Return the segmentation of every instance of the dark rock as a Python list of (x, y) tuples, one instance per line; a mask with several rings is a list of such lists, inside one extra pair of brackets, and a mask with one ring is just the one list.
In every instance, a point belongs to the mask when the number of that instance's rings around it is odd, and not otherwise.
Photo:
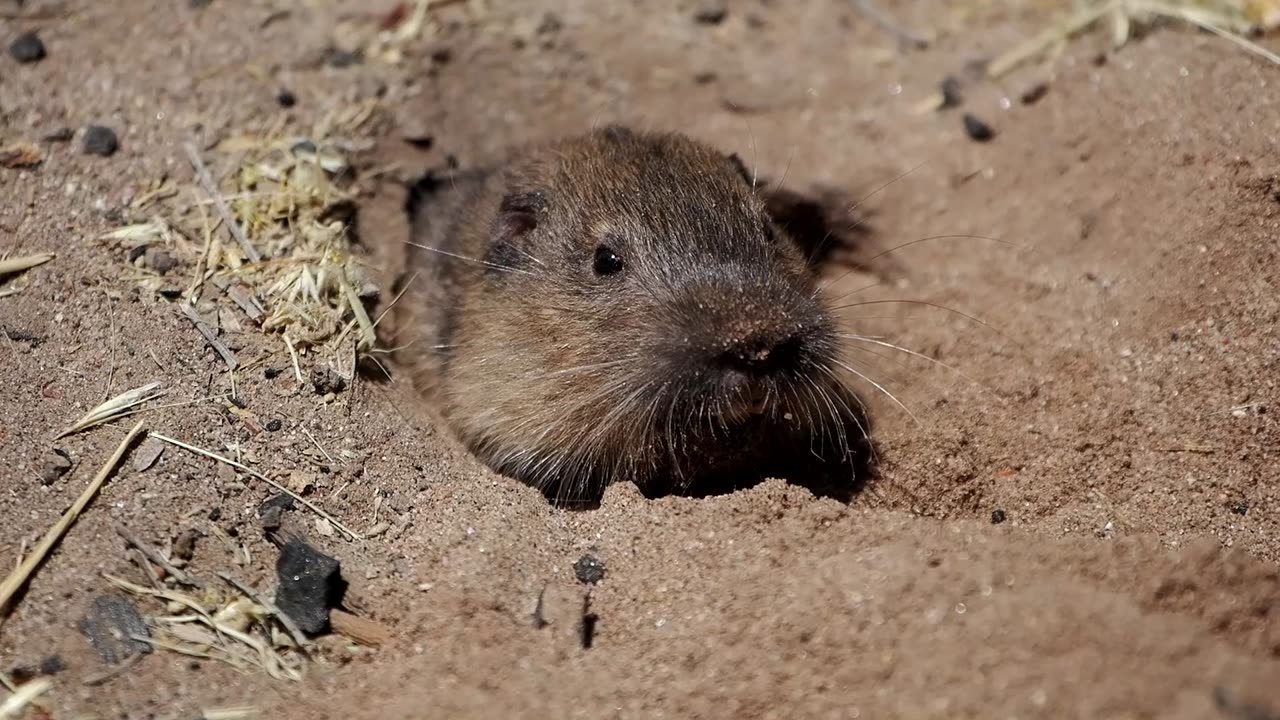
[(346, 380), (339, 374), (329, 368), (313, 367), (311, 373), (311, 380), (316, 393), (322, 395), (341, 392), (346, 386)]
[(995, 132), (989, 125), (971, 113), (966, 113), (963, 118), (964, 129), (970, 138), (978, 142), (987, 142), (995, 137)]
[(276, 566), (278, 581), (276, 604), (281, 611), (290, 617), (303, 632), (314, 635), (327, 630), (329, 622), (329, 609), (339, 604), (346, 585), (341, 576), (339, 561), (320, 552), (300, 538), (293, 538), (282, 547)]
[(54, 675), (63, 671), (67, 667), (63, 659), (59, 655), (53, 654), (42, 658), (39, 664), (39, 672), (43, 675)]
[(118, 138), (115, 131), (107, 127), (94, 125), (86, 127), (82, 141), (83, 151), (87, 154), (109, 157), (118, 150)]
[(724, 0), (699, 0), (695, 8), (693, 17), (698, 23), (703, 24), (713, 25), (721, 23), (726, 17), (728, 12), (727, 2)]
[(270, 432), (276, 432), (281, 430), (283, 426), (282, 420), (278, 418), (271, 418), (265, 425), (265, 429)]
[(178, 260), (166, 251), (161, 250), (153, 253), (148, 256), (147, 262), (151, 269), (162, 275), (166, 274), (178, 265)]
[(272, 367), (264, 368), (263, 374), (265, 379), (270, 380), (274, 379), (279, 376), (283, 371), (279, 368)]
[(302, 140), (291, 146), (290, 150), (294, 155), (303, 154), (314, 154), (318, 152), (318, 149), (315, 143), (309, 140)]
[(46, 57), (46, 48), (35, 31), (20, 34), (11, 44), (9, 50), (12, 57), (19, 63), (25, 64), (40, 61)]
[(275, 99), (278, 105), (283, 108), (293, 108), (297, 103), (297, 98), (294, 93), (287, 89), (281, 89), (277, 94)]
[(942, 108), (951, 108), (958, 107), (963, 101), (960, 80), (954, 76), (947, 76), (941, 83), (940, 88), (943, 98)]
[(1244, 500), (1240, 500), (1231, 505), (1231, 512), (1238, 515), (1245, 515), (1247, 512), (1250, 506), (1248, 502)]
[(126, 258), (128, 263), (132, 264), (145, 254), (147, 247), (144, 245), (139, 245), (130, 249)]
[(151, 647), (148, 643), (133, 638), (150, 638), (149, 628), (141, 614), (128, 598), (117, 594), (104, 594), (95, 598), (88, 612), (79, 622), (78, 627), (89, 640), (101, 659), (108, 664), (117, 664), (136, 654), (151, 652)]
[(1048, 82), (1040, 82), (1033, 85), (1022, 93), (1020, 97), (1021, 102), (1026, 105), (1031, 105), (1036, 103), (1046, 95), (1049, 89)]
[(67, 142), (73, 139), (74, 135), (74, 130), (68, 127), (61, 127), (43, 136), (42, 140), (46, 142)]
[(1004, 522), (1007, 518), (1005, 511), (1001, 509), (996, 509), (991, 514), (991, 520), (992, 524), (999, 524)]
[(283, 514), (293, 509), (295, 504), (293, 498), (288, 495), (281, 493), (269, 498), (259, 505), (258, 510), (259, 519), (263, 528), (268, 531), (275, 530), (281, 526)]
[(574, 566), (575, 576), (580, 582), (593, 585), (599, 583), (604, 577), (606, 573), (606, 567), (603, 561), (588, 552), (582, 556), (575, 562)]
[(363, 62), (363, 57), (361, 53), (337, 49), (332, 49), (328, 55), (327, 61), (329, 65), (338, 68), (343, 68), (352, 66)]

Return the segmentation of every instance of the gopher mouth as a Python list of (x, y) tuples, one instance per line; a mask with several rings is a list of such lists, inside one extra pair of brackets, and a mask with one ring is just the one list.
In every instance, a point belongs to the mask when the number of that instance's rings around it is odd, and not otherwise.
[(770, 384), (738, 372), (730, 372), (725, 379), (723, 402), (720, 414), (724, 421), (734, 424), (742, 423), (765, 414), (778, 399), (777, 393), (771, 388)]

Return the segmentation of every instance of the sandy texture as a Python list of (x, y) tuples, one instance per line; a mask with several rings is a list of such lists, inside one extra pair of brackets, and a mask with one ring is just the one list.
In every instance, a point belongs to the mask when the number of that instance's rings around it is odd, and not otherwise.
[[(313, 516), (295, 509), (289, 520), (342, 562), (351, 610), (394, 627), (394, 641), (377, 651), (324, 637), (312, 677), (299, 687), (160, 652), (99, 687), (80, 683), (104, 668), (76, 626), (111, 571), (140, 580), (113, 522), (163, 548), (189, 527), (203, 532), (188, 569), (206, 577), (227, 569), (262, 589), (273, 587), (276, 549), (263, 538), (256, 509), (271, 489), (228, 468), (171, 447), (146, 471), (128, 458), (0, 626), (0, 671), (11, 673), (56, 652), (66, 663), (47, 699), (54, 717), (191, 717), (203, 707), (259, 705), (268, 717), (844, 717), (1280, 718), (1280, 146), (1280, 72), (1212, 35), (1163, 27), (1097, 62), (1102, 37), (1082, 39), (1048, 69), (1020, 72), (999, 88), (967, 85), (964, 109), (917, 116), (910, 107), (945, 77), (1039, 29), (1045, 2), (1011, 3), (960, 20), (927, 12), (932, 3), (882, 2), (909, 26), (948, 29), (928, 51), (903, 52), (848, 2), (732, 2), (719, 24), (697, 23), (692, 3), (649, 2), (643, 11), (579, 0), (440, 9), (440, 32), (411, 44), (401, 67), (370, 62), (337, 68), (322, 59), (342, 2), (31, 2), (0, 23), (0, 41), (38, 28), (49, 57), (31, 65), (0, 57), (0, 141), (35, 141), (63, 127), (112, 126), (121, 146), (111, 158), (82, 154), (80, 140), (43, 143), (39, 167), (0, 170), (0, 254), (59, 253), (0, 304), (0, 562), (6, 565), (56, 520), (123, 436), (127, 423), (51, 442), (50, 435), (111, 394), (158, 379), (178, 406), (147, 412), (148, 425), (207, 449), (249, 452), (272, 478), (307, 473), (317, 502), (353, 528), (386, 530), (362, 543), (316, 533)], [(930, 304), (855, 304), (847, 322), (954, 368), (879, 349), (855, 357), (915, 415), (875, 398), (882, 475), (848, 506), (775, 481), (718, 498), (644, 500), (632, 486), (613, 487), (598, 511), (557, 511), (535, 491), (487, 472), (421, 416), (404, 383), (367, 376), (329, 401), (295, 382), (282, 344), (251, 331), (224, 335), (241, 356), (264, 363), (235, 377), (237, 396), (259, 420), (281, 419), (279, 432), (257, 431), (229, 409), (227, 369), (170, 302), (139, 288), (123, 258), (90, 241), (128, 218), (122, 206), (160, 174), (189, 179), (182, 141), (208, 142), (283, 112), (305, 125), (343, 102), (382, 95), (375, 149), (362, 157), (361, 250), (390, 278), (404, 235), (401, 181), (452, 156), (472, 165), (517, 142), (578, 131), (607, 120), (681, 130), (734, 152), (798, 190), (825, 184), (865, 198), (878, 248), (944, 234), (995, 237), (921, 242), (878, 258), (871, 273), (832, 272), (833, 287), (856, 303), (898, 298)], [(572, 566), (588, 550), (605, 561), (607, 577), (588, 594), (595, 633), (589, 650), (581, 645), (585, 589)], [(964, 110), (990, 122), (997, 137), (976, 144), (962, 130)], [(45, 484), (55, 446), (66, 450), (74, 467)], [(1049, 77), (1049, 93), (1028, 106), (1021, 92)], [(283, 111), (274, 97), (285, 86), (299, 102)], [(404, 143), (402, 136), (432, 135), (428, 150)], [(545, 628), (531, 620), (541, 592)]]

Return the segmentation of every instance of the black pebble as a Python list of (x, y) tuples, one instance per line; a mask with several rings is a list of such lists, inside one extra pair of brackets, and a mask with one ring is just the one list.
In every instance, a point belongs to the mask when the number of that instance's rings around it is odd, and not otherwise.
[(1232, 504), (1231, 508), (1231, 512), (1238, 515), (1245, 515), (1249, 508), (1249, 502), (1242, 500)]
[(1005, 511), (998, 509), (991, 512), (991, 520), (992, 524), (999, 524), (1004, 522), (1007, 518)]
[(132, 602), (126, 597), (115, 594), (104, 594), (95, 598), (90, 609), (79, 622), (79, 629), (88, 639), (102, 660), (109, 664), (117, 664), (138, 653), (149, 653), (152, 646), (134, 637), (149, 638), (150, 632), (147, 623)]
[(346, 380), (339, 374), (329, 368), (321, 368), (317, 367), (312, 369), (311, 376), (311, 380), (314, 389), (317, 394), (323, 395), (331, 392), (336, 394), (342, 391), (346, 386)]
[(969, 137), (974, 140), (980, 142), (985, 142), (990, 140), (995, 137), (995, 132), (989, 125), (972, 114), (966, 113), (963, 118), (963, 122), (965, 130)]
[(25, 64), (40, 61), (46, 57), (46, 50), (43, 43), (35, 32), (28, 32), (20, 35), (11, 43), (9, 50), (11, 55), (17, 62)]
[(278, 581), (276, 604), (281, 611), (290, 617), (303, 632), (314, 635), (326, 631), (329, 623), (329, 609), (340, 602), (346, 584), (341, 577), (339, 561), (322, 553), (301, 539), (294, 538), (282, 547), (276, 566)]
[(143, 256), (146, 250), (146, 245), (139, 245), (130, 249), (127, 255), (127, 262), (132, 265), (137, 259)]
[(951, 108), (958, 107), (963, 101), (960, 80), (954, 76), (947, 76), (941, 83), (940, 88), (943, 98), (942, 108)]
[(606, 571), (606, 567), (603, 561), (589, 553), (580, 557), (574, 564), (575, 577), (581, 582), (587, 584), (597, 584), (604, 578)]
[(278, 418), (272, 418), (265, 424), (265, 429), (270, 432), (276, 432), (281, 430), (283, 425), (282, 420)]
[(82, 141), (83, 151), (87, 154), (97, 155), (107, 157), (112, 155), (118, 150), (118, 138), (114, 130), (103, 126), (90, 126), (85, 129)]
[(287, 89), (281, 89), (276, 96), (276, 101), (279, 106), (283, 108), (290, 108), (295, 106), (297, 102), (297, 98), (294, 93)]
[(281, 368), (270, 367), (264, 368), (263, 375), (264, 373), (264, 378), (269, 380), (274, 379), (279, 376), (282, 372)]

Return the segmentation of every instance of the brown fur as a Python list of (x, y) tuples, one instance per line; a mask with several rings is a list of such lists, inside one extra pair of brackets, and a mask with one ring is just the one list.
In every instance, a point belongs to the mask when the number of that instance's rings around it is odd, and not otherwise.
[[(515, 152), (503, 167), (420, 183), (410, 204), (412, 236), (396, 317), (398, 360), (456, 435), (492, 468), (530, 483), (559, 500), (592, 500), (613, 480), (634, 480), (645, 492), (708, 491), (773, 476), (825, 483), (848, 495), (867, 456), (866, 421), (857, 398), (838, 379), (836, 324), (820, 298), (806, 254), (772, 219), (765, 199), (739, 161), (680, 134), (644, 134), (612, 126), (586, 135)], [(616, 270), (605, 247), (622, 263)]]

